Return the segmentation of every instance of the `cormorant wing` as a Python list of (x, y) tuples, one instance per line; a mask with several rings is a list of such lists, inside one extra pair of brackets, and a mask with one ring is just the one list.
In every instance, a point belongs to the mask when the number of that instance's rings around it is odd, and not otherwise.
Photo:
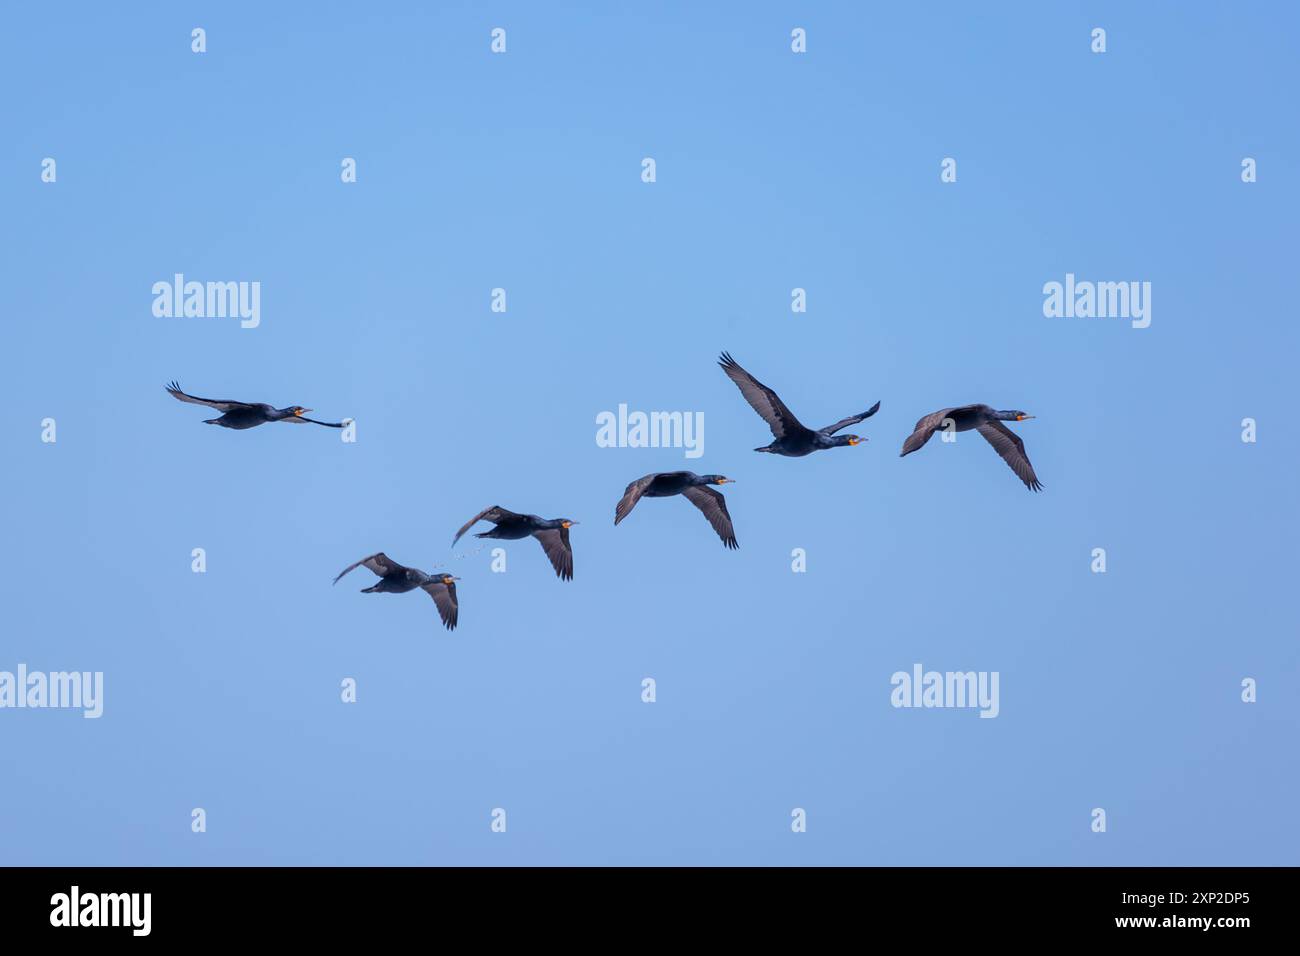
[(979, 407), (976, 403), (970, 405), (945, 408), (923, 417), (917, 421), (914, 431), (906, 440), (900, 453), (900, 457), (904, 456), (918, 450), (926, 444), (936, 429), (940, 428), (944, 420), (955, 413), (973, 410)]
[(727, 508), (724, 496), (714, 489), (703, 486), (690, 486), (681, 493), (702, 511), (727, 548), (738, 549), (733, 527)]
[(990, 420), (979, 426), (978, 430), (1031, 491), (1040, 491), (1042, 487), (1025, 452), (1022, 439), (998, 420)]
[(823, 435), (831, 435), (841, 429), (850, 425), (856, 424), (872, 416), (879, 410), (880, 402), (878, 401), (868, 410), (860, 414), (842, 419), (834, 424), (826, 427), (820, 430)]
[(407, 570), (407, 568), (387, 557), (384, 553), (380, 552), (369, 556), (354, 563), (345, 569), (334, 579), (334, 583), (359, 566), (364, 566), (380, 577), (386, 576), (390, 574)]
[(658, 473), (652, 473), (632, 482), (626, 487), (624, 495), (617, 504), (614, 524), (618, 525), (630, 512), (635, 506), (651, 483), (658, 477)]
[(792, 433), (807, 431), (774, 391), (760, 383), (727, 353), (723, 352), (718, 363), (736, 385), (751, 406), (768, 424), (775, 438), (781, 439)]
[(569, 537), (569, 529), (565, 528), (547, 529), (535, 531), (532, 535), (537, 538), (551, 562), (558, 576), (563, 580), (571, 580), (573, 576), (573, 557)]
[(344, 423), (331, 423), (323, 422), (300, 416), (294, 416), (283, 420), (290, 423), (311, 423), (321, 425), (326, 427), (341, 428), (345, 427)]
[(446, 628), (450, 631), (455, 629), (458, 619), (458, 604), (455, 583), (444, 584), (440, 582), (430, 582), (421, 586), (423, 590), (431, 596), (435, 603), (442, 621)]
[(483, 510), (463, 525), (457, 532), (452, 543), (453, 547), (462, 535), (480, 520), (486, 520), (495, 524), (511, 518), (519, 517), (517, 514), (501, 507), (494, 505)]
[(216, 400), (196, 397), (183, 392), (177, 382), (173, 381), (166, 388), (169, 394), (180, 401), (190, 403), (205, 405), (223, 412), (228, 412), (234, 409), (254, 407), (257, 403), (251, 403), (229, 400)]

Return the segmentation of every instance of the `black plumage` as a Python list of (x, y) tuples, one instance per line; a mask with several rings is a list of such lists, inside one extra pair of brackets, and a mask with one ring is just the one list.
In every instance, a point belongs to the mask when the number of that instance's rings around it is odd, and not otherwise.
[(359, 566), (364, 566), (381, 578), (375, 585), (362, 589), (362, 593), (404, 593), (417, 588), (423, 589), (434, 600), (443, 623), (449, 631), (456, 628), (458, 621), (458, 602), (455, 581), (460, 579), (449, 574), (438, 572), (431, 574), (399, 564), (380, 552), (362, 559), (345, 568), (334, 580), (334, 585), (344, 576)]
[(1004, 425), (1003, 421), (1024, 421), (1036, 417), (1019, 410), (1002, 411), (983, 403), (942, 409), (918, 420), (913, 432), (904, 443), (899, 457), (905, 456), (923, 447), (936, 432), (950, 428), (956, 432), (978, 430), (1028, 488), (1036, 492), (1043, 489), (1025, 452), (1023, 440)]
[(208, 419), (203, 422), (237, 430), (243, 430), (271, 422), (311, 423), (334, 428), (343, 428), (345, 423), (329, 423), (304, 417), (311, 409), (296, 405), (283, 408), (276, 408), (264, 403), (249, 403), (231, 400), (216, 400), (196, 397), (183, 392), (177, 383), (173, 381), (165, 388), (173, 397), (182, 402), (204, 405), (224, 413), (218, 418)]
[(715, 474), (701, 476), (689, 471), (652, 473), (630, 483), (616, 507), (614, 524), (618, 525), (632, 510), (642, 497), (666, 497), (681, 494), (699, 508), (727, 548), (737, 550), (738, 544), (724, 496), (709, 486), (726, 484), (734, 480)]
[(867, 440), (854, 434), (836, 436), (835, 432), (850, 425), (856, 424), (875, 414), (880, 406), (879, 401), (865, 412), (848, 417), (819, 430), (809, 429), (799, 421), (774, 391), (758, 381), (728, 354), (723, 352), (718, 362), (727, 375), (738, 387), (742, 395), (770, 427), (775, 440), (767, 446), (755, 448), (756, 452), (767, 452), (789, 457), (801, 457), (823, 449), (856, 445)]
[(457, 532), (452, 542), (453, 546), (474, 524), (481, 520), (492, 522), (495, 526), (492, 530), (475, 534), (477, 538), (515, 540), (533, 536), (540, 542), (558, 577), (570, 581), (573, 577), (573, 557), (568, 529), (579, 522), (566, 518), (544, 519), (534, 514), (519, 514), (494, 505), (482, 511), (465, 523)]

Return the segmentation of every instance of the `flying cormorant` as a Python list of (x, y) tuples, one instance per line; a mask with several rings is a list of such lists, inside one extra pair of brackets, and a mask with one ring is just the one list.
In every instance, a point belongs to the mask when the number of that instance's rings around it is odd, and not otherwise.
[(1019, 410), (1001, 411), (984, 404), (973, 404), (965, 406), (946, 408), (921, 418), (903, 445), (900, 458), (922, 448), (935, 432), (945, 430), (945, 420), (951, 420), (953, 431), (978, 430), (1029, 489), (1036, 492), (1043, 489), (1025, 452), (1022, 439), (1001, 423), (1005, 421), (1024, 421), (1036, 417)]
[(530, 514), (518, 514), (497, 506), (491, 506), (473, 517), (458, 530), (452, 542), (453, 546), (477, 521), (484, 520), (494, 523), (496, 527), (489, 531), (476, 534), (475, 537), (511, 540), (521, 539), (531, 535), (537, 538), (559, 577), (563, 580), (571, 580), (573, 576), (573, 556), (570, 543), (569, 528), (579, 522), (566, 518), (546, 519)]
[(715, 474), (701, 476), (689, 471), (649, 474), (629, 484), (617, 505), (614, 523), (619, 524), (631, 511), (642, 497), (665, 497), (681, 494), (701, 510), (727, 549), (737, 549), (738, 545), (724, 496), (708, 486), (728, 483), (734, 480)]
[(404, 593), (419, 587), (430, 595), (435, 603), (443, 623), (449, 631), (456, 629), (458, 618), (458, 605), (455, 582), (458, 578), (446, 573), (436, 572), (431, 575), (417, 569), (401, 565), (380, 552), (359, 560), (345, 569), (334, 579), (334, 583), (359, 566), (364, 566), (380, 577), (380, 581), (370, 587), (362, 589), (362, 593)]
[(769, 445), (753, 449), (759, 452), (768, 452), (789, 457), (803, 457), (817, 450), (843, 446), (851, 446), (867, 440), (854, 434), (835, 436), (836, 431), (872, 416), (881, 407), (879, 402), (863, 413), (845, 418), (824, 428), (814, 431), (802, 425), (774, 391), (756, 380), (727, 353), (723, 352), (718, 363), (739, 389), (746, 400), (768, 424), (776, 440)]
[(183, 392), (177, 383), (173, 381), (165, 389), (176, 399), (183, 402), (206, 405), (224, 413), (221, 417), (205, 420), (203, 422), (237, 430), (252, 428), (265, 423), (282, 421), (294, 423), (311, 423), (336, 428), (343, 428), (345, 423), (333, 423), (323, 422), (304, 417), (311, 409), (296, 405), (278, 409), (264, 403), (248, 403), (230, 400), (215, 400), (196, 397)]

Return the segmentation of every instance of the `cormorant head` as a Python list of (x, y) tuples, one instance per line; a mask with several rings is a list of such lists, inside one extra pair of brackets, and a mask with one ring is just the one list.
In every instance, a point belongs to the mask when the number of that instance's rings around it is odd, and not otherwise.
[(576, 524), (581, 523), (573, 519), (564, 518), (560, 519), (559, 518), (561, 527), (567, 529)]
[(1018, 422), (1034, 418), (1034, 416), (1020, 410), (1014, 410), (1008, 413), (1009, 419)]
[(840, 436), (845, 444), (849, 446), (853, 446), (866, 441), (868, 440), (858, 435), (848, 434), (849, 435)]
[(707, 484), (722, 485), (735, 481), (734, 480), (724, 476), (715, 474), (704, 476)]
[(314, 409), (307, 408), (300, 406), (291, 406), (289, 410), (291, 417), (301, 417), (313, 410)]
[(438, 581), (445, 585), (449, 585), (455, 581), (460, 580), (460, 578), (449, 574), (444, 573), (439, 576)]

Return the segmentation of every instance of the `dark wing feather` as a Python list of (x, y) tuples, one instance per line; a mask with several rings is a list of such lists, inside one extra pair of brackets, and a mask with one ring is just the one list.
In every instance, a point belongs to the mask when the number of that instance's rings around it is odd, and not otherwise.
[(954, 413), (958, 413), (975, 409), (977, 405), (962, 406), (946, 408), (925, 416), (918, 420), (913, 433), (906, 439), (899, 457), (905, 456), (919, 449), (925, 445), (936, 430), (942, 426), (943, 421)]
[(850, 425), (856, 424), (872, 416), (879, 410), (880, 402), (878, 401), (868, 410), (860, 414), (842, 419), (834, 424), (826, 427), (820, 430), (822, 434), (831, 435), (841, 429)]
[(731, 519), (728, 512), (724, 496), (714, 489), (702, 486), (691, 486), (682, 493), (702, 511), (727, 548), (737, 549), (738, 545)]
[(453, 546), (474, 524), (481, 520), (486, 520), (495, 524), (510, 518), (518, 517), (517, 514), (501, 507), (494, 505), (483, 510), (463, 525), (457, 532), (452, 542)]
[(569, 529), (565, 528), (545, 529), (534, 532), (533, 536), (537, 538), (551, 562), (558, 576), (563, 580), (571, 580), (573, 576), (573, 557), (569, 537)]
[(437, 606), (442, 622), (449, 631), (456, 629), (458, 619), (458, 605), (455, 583), (444, 584), (440, 582), (431, 582), (422, 585), (422, 589), (431, 596)]
[(393, 573), (407, 570), (405, 566), (401, 565), (389, 558), (384, 553), (380, 552), (359, 560), (346, 568), (334, 579), (334, 583), (359, 566), (364, 566), (380, 577), (386, 576)]
[(252, 407), (256, 404), (230, 400), (215, 400), (196, 397), (183, 392), (177, 382), (173, 381), (166, 388), (169, 394), (180, 401), (189, 403), (205, 405), (223, 412), (228, 412), (234, 409)]
[(339, 428), (344, 428), (346, 423), (328, 423), (300, 416), (295, 416), (291, 421), (310, 423), (321, 425), (326, 427)]
[(727, 353), (723, 352), (718, 363), (737, 386), (748, 403), (768, 424), (775, 438), (780, 439), (800, 431), (807, 431), (774, 391), (759, 382)]
[(1028, 488), (1033, 491), (1040, 491), (1042, 487), (1025, 452), (1022, 439), (997, 420), (991, 420), (978, 427), (979, 431)]
[(615, 525), (617, 525), (630, 513), (646, 490), (658, 475), (657, 473), (647, 475), (630, 483), (626, 488), (623, 496), (616, 506)]

